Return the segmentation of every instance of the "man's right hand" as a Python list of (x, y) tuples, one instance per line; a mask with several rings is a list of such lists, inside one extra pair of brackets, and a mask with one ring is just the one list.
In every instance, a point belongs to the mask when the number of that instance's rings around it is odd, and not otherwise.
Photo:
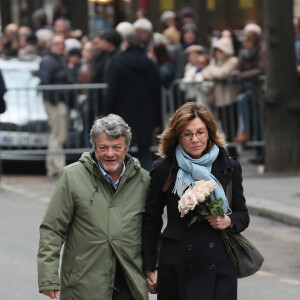
[(55, 290), (47, 290), (43, 291), (43, 294), (51, 298), (52, 299), (59, 299), (59, 291)]

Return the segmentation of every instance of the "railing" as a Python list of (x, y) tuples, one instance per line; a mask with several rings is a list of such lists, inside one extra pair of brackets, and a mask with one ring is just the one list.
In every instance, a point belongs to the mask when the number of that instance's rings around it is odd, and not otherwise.
[[(176, 80), (172, 82), (168, 89), (162, 89), (162, 113), (165, 126), (169, 118), (175, 111), (179, 107), (188, 101), (194, 101), (204, 105), (212, 112), (217, 122), (219, 131), (224, 132), (227, 138), (228, 146), (234, 146), (241, 145), (240, 141), (235, 143), (234, 138), (242, 132), (243, 128), (243, 123), (248, 123), (248, 140), (241, 144), (248, 147), (264, 146), (264, 108), (263, 101), (265, 89), (265, 76), (261, 76), (255, 81), (246, 81), (238, 83), (226, 80), (217, 82), (190, 80), (186, 81), (182, 79)], [(214, 100), (214, 89), (218, 83), (231, 84), (237, 88), (236, 97), (232, 99), (232, 103), (229, 105), (226, 103), (222, 103), (222, 99), (218, 101), (218, 106)], [(244, 103), (240, 103), (241, 96), (247, 92), (253, 94)], [(248, 113), (248, 119), (244, 121), (240, 110), (247, 109)]]
[(7, 110), (4, 114), (0, 115), (0, 147), (2, 159), (38, 160), (43, 159), (47, 153), (50, 153), (47, 149), (49, 133), (48, 118), (43, 104), (44, 98), (51, 99), (59, 99), (64, 101), (69, 109), (68, 130), (68, 137), (63, 150), (50, 150), (54, 154), (62, 151), (67, 154), (74, 155), (79, 154), (90, 148), (89, 139), (89, 120), (93, 119), (89, 113), (94, 112), (96, 115), (101, 113), (103, 103), (101, 101), (105, 96), (107, 84), (75, 84), (73, 85), (43, 85), (35, 87), (8, 89), (5, 98), (7, 105)]
[[(61, 152), (70, 155), (78, 155), (90, 149), (89, 136), (91, 121), (93, 117), (103, 113), (103, 108), (107, 84), (75, 84), (73, 85), (42, 85), (35, 88), (9, 89), (6, 95), (7, 111), (0, 116), (0, 159), (7, 159), (38, 160), (43, 159), (49, 151), (47, 147), (49, 131), (47, 117), (43, 104), (43, 98), (62, 99), (70, 109), (68, 137), (64, 150), (50, 150), (53, 154)], [(169, 118), (177, 108), (187, 101), (196, 101), (207, 106), (215, 116), (220, 130), (225, 132), (230, 146), (241, 144), (234, 142), (234, 137), (241, 131), (241, 122), (238, 112), (237, 102), (233, 100), (233, 104), (229, 106), (214, 106), (211, 98), (213, 85), (211, 82), (188, 81), (176, 80), (166, 89), (162, 88), (162, 111), (163, 127), (167, 124)], [(263, 80), (261, 80), (254, 98), (248, 103), (250, 111), (250, 131), (249, 138), (245, 145), (252, 147), (264, 145), (263, 134), (263, 106), (261, 101), (256, 101), (257, 97), (263, 98)], [(197, 91), (194, 97), (187, 93), (187, 89), (192, 87)], [(248, 91), (253, 88), (248, 86)], [(137, 151), (133, 147), (132, 152)], [(151, 148), (155, 150), (155, 145)]]

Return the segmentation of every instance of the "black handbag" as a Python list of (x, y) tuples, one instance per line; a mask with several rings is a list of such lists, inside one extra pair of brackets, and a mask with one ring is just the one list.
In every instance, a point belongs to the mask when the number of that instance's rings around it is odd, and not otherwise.
[[(260, 269), (263, 263), (264, 259), (262, 255), (256, 247), (245, 237), (242, 234), (238, 233), (238, 237), (249, 245), (252, 249), (241, 249), (241, 255), (240, 259), (237, 260), (238, 278), (242, 278), (253, 275), (254, 274)], [(226, 195), (228, 202), (229, 206), (231, 206), (232, 200), (232, 182), (231, 180), (226, 189)]]
[(254, 274), (260, 269), (263, 263), (264, 259), (263, 257), (257, 248), (245, 237), (241, 234), (238, 234), (238, 237), (248, 244), (250, 246), (251, 246), (252, 250), (249, 250), (243, 249), (243, 253), (240, 259), (237, 263), (238, 274), (238, 278), (242, 278), (253, 275)]

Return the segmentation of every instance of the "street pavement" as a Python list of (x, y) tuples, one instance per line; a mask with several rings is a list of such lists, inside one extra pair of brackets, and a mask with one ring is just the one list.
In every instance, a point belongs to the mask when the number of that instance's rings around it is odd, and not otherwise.
[[(276, 220), (286, 224), (300, 227), (300, 174), (267, 174), (263, 173), (263, 166), (251, 165), (248, 161), (252, 154), (250, 151), (244, 151), (240, 157), (240, 161), (243, 173), (243, 178), (244, 194), (246, 198), (248, 209), (251, 214), (258, 215)], [(34, 198), (38, 198), (40, 202), (48, 203), (56, 181), (56, 179), (50, 179), (45, 176), (2, 175), (1, 179), (0, 188), (8, 191), (10, 190), (20, 194), (26, 193)]]
[(272, 219), (286, 224), (300, 227), (300, 174), (270, 174), (264, 173), (264, 167), (262, 166), (248, 164), (249, 156), (248, 152), (244, 152), (240, 159), (243, 172), (243, 178), (244, 194), (246, 198), (246, 201), (250, 214), (258, 215)]
[[(56, 179), (50, 179), (45, 176), (37, 175), (2, 175), (1, 180), (0, 193), (1, 217), (0, 224), (2, 240), (0, 247), (0, 252), (5, 254), (0, 257), (0, 267), (6, 272), (0, 272), (0, 282), (11, 282), (11, 284), (0, 285), (1, 294), (8, 300), (27, 299), (48, 299), (37, 293), (35, 260), (38, 241), (38, 228), (54, 188)], [(248, 160), (252, 153), (244, 153), (240, 159), (243, 171), (244, 180), (243, 185), (248, 207), (251, 215), (257, 214), (272, 219), (300, 228), (300, 175), (264, 174), (262, 166), (249, 165)], [(263, 269), (246, 280), (239, 281), (239, 300), (264, 299), (284, 300), (298, 297), (300, 284), (298, 276), (291, 278), (280, 278), (280, 272), (275, 273), (269, 272), (269, 264), (279, 259), (284, 259), (284, 254), (274, 257), (269, 252), (264, 252), (266, 261)], [(272, 288), (260, 289), (260, 296), (257, 298), (257, 291), (252, 287), (261, 287), (263, 281), (264, 286), (272, 286)], [(260, 235), (256, 232), (255, 236), (265, 239), (266, 235)], [(24, 241), (19, 239), (15, 232), (24, 237)], [(155, 300), (156, 296), (152, 295), (149, 300)], [(15, 224), (7, 227), (6, 224)], [(287, 293), (286, 286), (290, 287)], [(269, 243), (267, 238), (265, 243)]]

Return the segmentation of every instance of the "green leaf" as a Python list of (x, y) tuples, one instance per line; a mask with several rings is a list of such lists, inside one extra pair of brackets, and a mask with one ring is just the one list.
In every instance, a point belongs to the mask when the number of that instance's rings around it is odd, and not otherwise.
[(193, 216), (191, 220), (188, 225), (189, 227), (193, 224), (197, 222), (199, 220), (199, 216)]

